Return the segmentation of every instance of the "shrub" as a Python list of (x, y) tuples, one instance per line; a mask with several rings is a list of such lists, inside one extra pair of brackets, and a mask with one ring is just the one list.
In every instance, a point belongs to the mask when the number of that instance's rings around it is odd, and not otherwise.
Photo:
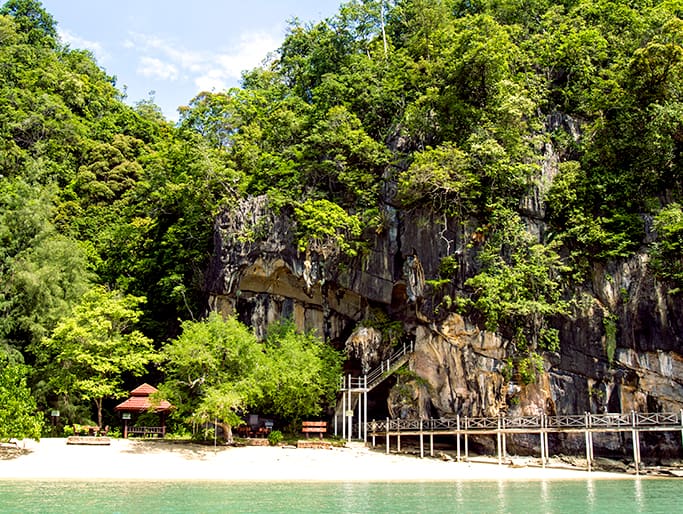
[(275, 446), (279, 444), (283, 439), (283, 435), (281, 431), (277, 430), (273, 430), (268, 436), (268, 440), (271, 446)]

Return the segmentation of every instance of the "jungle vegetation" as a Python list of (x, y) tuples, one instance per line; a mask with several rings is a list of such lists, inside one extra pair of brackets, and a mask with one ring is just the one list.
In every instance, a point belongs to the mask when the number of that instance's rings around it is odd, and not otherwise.
[[(463, 221), (476, 220), (478, 270), (442, 308), (457, 309), (515, 341), (519, 353), (512, 364), (527, 370), (541, 349), (556, 349), (557, 337), (549, 321), (567, 310), (567, 292), (590, 279), (590, 267), (597, 261), (627, 258), (637, 252), (649, 252), (653, 273), (676, 295), (683, 286), (682, 150), (683, 146), (683, 0), (352, 0), (341, 5), (337, 15), (313, 25), (293, 21), (279, 51), (260, 68), (244, 71), (240, 88), (199, 94), (180, 109), (180, 122), (169, 123), (150, 99), (130, 106), (111, 75), (87, 51), (67, 47), (57, 37), (56, 22), (37, 0), (8, 0), (0, 10), (0, 396), (13, 398), (17, 414), (10, 435), (0, 427), (0, 437), (37, 434), (44, 413), (57, 406), (69, 422), (91, 418), (94, 401), (101, 416), (136, 374), (168, 379), (170, 393), (205, 412), (236, 413), (243, 405), (266, 405), (286, 419), (309, 415), (327, 394), (328, 382), (294, 412), (282, 411), (287, 388), (253, 387), (251, 376), (235, 374), (231, 363), (241, 351), (249, 363), (266, 358), (293, 390), (301, 390), (280, 359), (288, 352), (296, 362), (308, 354), (335, 361), (309, 336), (281, 326), (262, 346), (207, 345), (204, 364), (182, 356), (199, 330), (211, 331), (217, 341), (234, 341), (230, 333), (249, 330), (233, 321), (207, 317), (203, 280), (211, 252), (213, 221), (219, 210), (242, 196), (267, 194), (274, 208), (286, 208), (300, 221), (296, 244), (304, 251), (324, 242), (353, 258), (382, 226), (384, 203), (407, 209), (426, 207)], [(524, 201), (531, 190), (542, 190), (546, 229), (539, 237), (530, 236)], [(103, 350), (110, 358), (93, 383), (88, 366)], [(541, 172), (547, 153), (558, 156), (557, 174), (551, 178)], [(426, 277), (442, 284), (455, 281), (447, 262), (440, 277)], [(103, 316), (98, 330), (89, 324), (90, 316)], [(105, 348), (128, 349), (124, 360)], [(199, 393), (191, 382), (199, 379), (206, 387)], [(222, 366), (209, 365), (222, 351)]]

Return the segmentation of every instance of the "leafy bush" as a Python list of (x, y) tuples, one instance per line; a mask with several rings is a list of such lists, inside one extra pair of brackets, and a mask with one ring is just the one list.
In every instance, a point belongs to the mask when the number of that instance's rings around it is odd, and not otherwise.
[(268, 440), (271, 446), (275, 446), (279, 444), (283, 439), (284, 437), (281, 431), (277, 430), (273, 430), (268, 436)]

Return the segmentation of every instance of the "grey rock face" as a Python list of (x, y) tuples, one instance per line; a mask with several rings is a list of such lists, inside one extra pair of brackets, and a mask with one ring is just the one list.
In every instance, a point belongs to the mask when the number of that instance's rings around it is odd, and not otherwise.
[[(349, 354), (349, 372), (365, 373), (391, 354), (394, 339), (383, 330), (359, 323), (381, 311), (386, 320), (402, 326), (402, 338), (414, 341), (416, 347), (408, 363), (408, 372), (397, 377), (382, 399), (390, 416), (403, 417), (495, 416), (499, 413), (526, 415), (545, 414), (578, 414), (586, 412), (673, 411), (683, 408), (683, 301), (667, 293), (649, 272), (646, 254), (595, 268), (590, 286), (574, 291), (575, 307), (570, 316), (553, 321), (560, 333), (560, 352), (544, 354), (544, 369), (534, 384), (513, 383), (503, 371), (510, 352), (509, 343), (498, 334), (486, 332), (460, 316), (438, 308), (442, 298), (462, 290), (465, 280), (477, 271), (473, 253), (467, 249), (475, 236), (476, 222), (451, 218), (424, 208), (407, 211), (386, 205), (383, 209), (384, 229), (374, 233), (368, 253), (353, 259), (334, 254), (301, 253), (296, 249), (294, 221), (286, 212), (274, 214), (264, 197), (244, 199), (222, 213), (216, 220), (215, 251), (208, 282), (211, 308), (235, 316), (254, 327), (258, 335), (264, 336), (268, 324), (290, 316), (300, 329), (312, 330)], [(545, 229), (543, 196), (557, 173), (561, 157), (549, 142), (538, 153), (543, 156), (537, 179), (520, 206), (530, 231), (542, 240)], [(448, 256), (455, 264), (450, 283), (437, 292), (428, 282), (438, 279), (441, 259)], [(576, 122), (555, 114), (548, 119), (547, 130), (562, 126), (575, 140), (581, 136)], [(605, 437), (604, 446), (608, 448), (621, 443)], [(556, 443), (581, 445), (571, 438)]]

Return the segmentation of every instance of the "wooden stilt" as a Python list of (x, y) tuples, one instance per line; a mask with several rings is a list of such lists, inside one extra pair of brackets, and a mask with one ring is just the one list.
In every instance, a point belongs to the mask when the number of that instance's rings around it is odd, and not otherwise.
[[(467, 461), (469, 460), (468, 449), (468, 435), (467, 431), (465, 431), (465, 459)], [(465, 420), (465, 430), (469, 428), (468, 418), (466, 415)]]
[(456, 424), (457, 431), (456, 435), (457, 457), (457, 461), (460, 462), (461, 460), (460, 438), (460, 417), (461, 416), (457, 415)]
[(586, 458), (587, 462), (587, 469), (590, 473), (591, 469), (591, 456), (590, 445), (589, 436), (590, 434), (587, 429), (585, 432)]
[(498, 465), (502, 465), (502, 454), (501, 427), (501, 419), (499, 415), (498, 417), (498, 427), (496, 432), (497, 440)]
[(386, 439), (386, 454), (390, 454), (390, 446), (389, 423), (389, 419), (387, 416), (386, 421), (386, 429), (385, 427), (386, 433), (385, 431)]
[(639, 475), (640, 469), (640, 450), (639, 433), (635, 428), (632, 432), (632, 439), (634, 459), (634, 463), (636, 471), (636, 475)]
[(543, 436), (545, 441), (545, 453), (546, 463), (549, 463), (549, 447), (548, 434), (547, 430), (543, 432)]

